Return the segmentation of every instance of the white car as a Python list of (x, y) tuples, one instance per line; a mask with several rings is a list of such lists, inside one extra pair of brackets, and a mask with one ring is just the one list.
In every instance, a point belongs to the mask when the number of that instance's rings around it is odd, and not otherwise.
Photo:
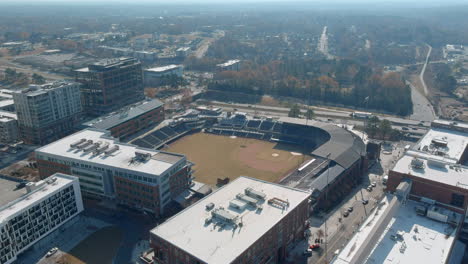
[(46, 257), (49, 257), (55, 254), (58, 250), (58, 249), (59, 248), (55, 247), (51, 249), (47, 252)]

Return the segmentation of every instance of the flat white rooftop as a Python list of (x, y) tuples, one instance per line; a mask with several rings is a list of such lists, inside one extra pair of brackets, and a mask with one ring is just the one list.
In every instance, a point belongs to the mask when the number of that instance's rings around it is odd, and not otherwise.
[(230, 60), (224, 63), (216, 65), (219, 67), (227, 67), (235, 64), (240, 62), (240, 60), (236, 60), (238, 59), (234, 60)]
[(16, 114), (11, 112), (5, 111), (0, 110), (0, 122), (8, 122), (12, 120), (17, 120), (17, 116)]
[[(163, 239), (203, 261), (209, 263), (231, 263), (255, 242), (302, 202), (308, 198), (310, 194), (306, 192), (259, 180), (246, 177), (240, 177), (229, 184), (218, 190), (151, 230), (152, 234)], [(243, 210), (238, 210), (231, 207), (230, 202), (234, 200), (239, 193), (244, 194), (245, 189), (249, 187), (266, 195), (265, 201), (261, 202), (263, 209), (258, 212), (253, 206), (249, 206)], [(222, 229), (218, 224), (215, 228), (214, 223), (206, 224), (205, 219), (210, 218), (212, 211), (221, 207), (236, 219), (237, 224), (242, 221), (242, 227), (233, 228), (232, 224), (228, 224)], [(289, 207), (283, 209), (269, 205), (267, 201), (275, 197), (289, 202)], [(213, 209), (208, 211), (205, 207), (211, 203), (215, 204)], [(234, 202), (242, 205), (238, 200)]]
[[(436, 264), (445, 263), (449, 256), (450, 249), (455, 240), (455, 229), (451, 228), (448, 224), (432, 220), (426, 217), (417, 215), (414, 208), (420, 204), (414, 201), (407, 201), (406, 205), (402, 205), (386, 227), (375, 246), (367, 257), (364, 263), (369, 264), (394, 264), (413, 263)], [(333, 264), (348, 264), (358, 249), (369, 236), (379, 218), (385, 215), (382, 211), (387, 208), (391, 196), (387, 196), (380, 203), (384, 205), (379, 210), (375, 210), (361, 226), (345, 247), (337, 257)], [(395, 240), (391, 238), (398, 233), (402, 236), (402, 240)]]
[(180, 65), (176, 65), (172, 64), (173, 65), (170, 65), (159, 67), (150, 68), (145, 70), (145, 71), (150, 72), (157, 72), (159, 73), (168, 71), (180, 68), (181, 67)]
[[(461, 187), (462, 188), (468, 188), (468, 167), (455, 164), (446, 163), (443, 161), (437, 161), (439, 160), (421, 158), (422, 155), (418, 155), (418, 153), (413, 151), (409, 151), (401, 158), (397, 162), (392, 170), (399, 173), (406, 174), (423, 178), (436, 182), (444, 183), (444, 184)], [(416, 156), (422, 163), (422, 168), (417, 168), (412, 166), (411, 163)]]
[[(185, 159), (185, 155), (164, 152), (148, 149), (138, 147), (134, 145), (121, 143), (112, 138), (104, 131), (92, 128), (88, 128), (35, 150), (37, 155), (45, 154), (61, 159), (65, 158), (83, 161), (83, 162), (100, 164), (106, 166), (140, 172), (150, 175), (154, 175), (159, 176), (179, 161)], [(92, 151), (86, 153), (70, 146), (82, 139), (91, 140), (95, 143), (98, 142), (102, 145), (109, 144), (108, 149), (118, 146), (118, 150), (108, 155), (104, 153), (95, 155)], [(141, 152), (150, 154), (151, 158), (143, 162), (131, 162), (134, 157), (136, 152)]]
[[(413, 148), (413, 149), (432, 154), (438, 156), (440, 156), (459, 161), (463, 154), (468, 144), (468, 133), (439, 128), (431, 128), (419, 142)], [(436, 142), (443, 145), (436, 146), (438, 145), (433, 143)]]
[[(52, 193), (70, 184), (74, 181), (78, 182), (78, 178), (68, 175), (57, 173), (41, 181), (34, 183), (34, 187), (32, 187), (32, 191), (28, 193), (25, 189), (21, 189), (21, 192), (13, 199), (9, 201), (5, 204), (0, 204), (0, 224), (3, 222), (8, 220), (10, 216), (12, 216), (26, 208), (34, 204), (38, 201), (48, 196)], [(16, 192), (16, 183), (14, 184), (8, 184), (12, 189), (7, 192)], [(54, 181), (48, 181), (54, 178)]]

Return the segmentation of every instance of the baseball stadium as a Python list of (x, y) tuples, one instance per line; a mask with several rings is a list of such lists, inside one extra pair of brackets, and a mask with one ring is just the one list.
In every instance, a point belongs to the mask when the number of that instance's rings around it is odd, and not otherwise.
[(174, 118), (170, 124), (135, 139), (130, 142), (141, 147), (156, 149), (183, 154), (193, 163), (194, 176), (196, 181), (213, 186), (220, 186), (242, 175), (248, 176), (308, 191), (310, 192), (315, 209), (328, 209), (335, 205), (354, 187), (360, 183), (362, 171), (365, 166), (366, 147), (362, 140), (350, 131), (333, 124), (311, 120), (283, 117), (278, 119), (266, 118), (254, 118), (242, 113), (211, 115), (204, 115), (197, 110)]

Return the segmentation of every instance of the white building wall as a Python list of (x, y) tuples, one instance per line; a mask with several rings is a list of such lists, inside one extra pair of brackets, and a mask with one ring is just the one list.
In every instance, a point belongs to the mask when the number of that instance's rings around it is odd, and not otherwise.
[[(32, 203), (13, 214), (9, 216), (0, 223), (0, 264), (9, 264), (14, 262), (19, 254), (24, 251), (68, 221), (84, 210), (78, 179), (72, 176), (60, 174), (56, 174), (48, 178), (59, 177), (73, 180), (72, 181), (49, 193), (44, 197)], [(26, 195), (13, 202), (13, 207), (21, 199), (28, 199), (29, 194)], [(39, 191), (40, 192), (47, 190), (47, 184), (43, 187), (31, 192)], [(3, 208), (0, 208), (0, 212), (2, 213)]]

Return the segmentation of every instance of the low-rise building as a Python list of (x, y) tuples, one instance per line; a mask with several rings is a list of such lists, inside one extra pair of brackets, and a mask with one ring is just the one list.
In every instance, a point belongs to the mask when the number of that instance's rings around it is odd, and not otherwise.
[(413, 183), (410, 195), (411, 198), (418, 200), (422, 197), (426, 197), (435, 200), (440, 205), (461, 213), (468, 207), (468, 169), (467, 165), (468, 157), (468, 133), (465, 129), (468, 125), (463, 123), (451, 124), (447, 124), (443, 121), (434, 121), (431, 128), (419, 142), (411, 149), (406, 152), (396, 163), (394, 167), (389, 173), (389, 177), (387, 183), (387, 190), (394, 191), (403, 179), (410, 179)]
[(234, 59), (236, 60), (230, 60), (224, 63), (220, 64), (217, 65), (217, 70), (220, 71), (239, 71), (240, 69), (240, 60)]
[(152, 213), (156, 216), (162, 214), (169, 203), (189, 187), (192, 179), (191, 163), (182, 155), (138, 147), (134, 145), (121, 143), (109, 135), (108, 131), (92, 128), (88, 128), (45, 146), (37, 149), (35, 153), (40, 176), (43, 178), (58, 172), (74, 175), (80, 178), (80, 184), (83, 195), (103, 199), (115, 200), (121, 204)]
[(394, 195), (390, 194), (380, 201), (375, 209), (369, 213), (368, 217), (357, 229), (346, 245), (330, 263), (335, 264), (392, 263), (420, 263), (431, 264), (448, 263), (452, 252), (456, 241), (457, 227), (463, 219), (461, 215), (428, 203), (409, 200), (407, 196), (411, 188), (411, 181), (400, 183)]
[(153, 229), (150, 234), (151, 245), (154, 250), (154, 260), (160, 264), (178, 263), (278, 263), (283, 260), (291, 247), (295, 242), (304, 238), (310, 207), (309, 201), (310, 193), (272, 183), (246, 177), (240, 177), (219, 189)]
[(80, 98), (80, 84), (73, 82), (55, 82), (42, 85), (32, 85), (27, 89), (19, 91), (15, 91), (13, 94), (21, 139), (27, 144), (43, 145), (58, 139), (71, 133), (75, 130), (76, 126), (80, 124), (82, 112), (82, 108)]
[(19, 182), (6, 178), (0, 177), (0, 263), (5, 264), (9, 264), (15, 262), (17, 255), (23, 252), (32, 246), (38, 241), (46, 236), (83, 211), (83, 206), (78, 178), (71, 176), (57, 173), (41, 181), (33, 183), (28, 183), (22, 188), (18, 188)]
[(19, 134), (18, 127), (17, 118), (16, 114), (10, 112), (2, 111), (0, 109), (0, 143), (3, 144), (8, 144), (17, 142), (19, 139)]
[(174, 64), (165, 66), (146, 69), (144, 71), (144, 79), (145, 85), (149, 86), (152, 85), (159, 85), (161, 82), (163, 77), (171, 76), (171, 75), (179, 77), (182, 77), (183, 73), (183, 66), (181, 65), (177, 65)]
[(164, 104), (160, 101), (156, 99), (150, 99), (123, 108), (119, 111), (110, 114), (104, 117), (101, 117), (87, 122), (83, 125), (90, 127), (93, 127), (110, 131), (111, 136), (120, 139), (127, 137), (141, 130), (157, 124), (164, 120)]

